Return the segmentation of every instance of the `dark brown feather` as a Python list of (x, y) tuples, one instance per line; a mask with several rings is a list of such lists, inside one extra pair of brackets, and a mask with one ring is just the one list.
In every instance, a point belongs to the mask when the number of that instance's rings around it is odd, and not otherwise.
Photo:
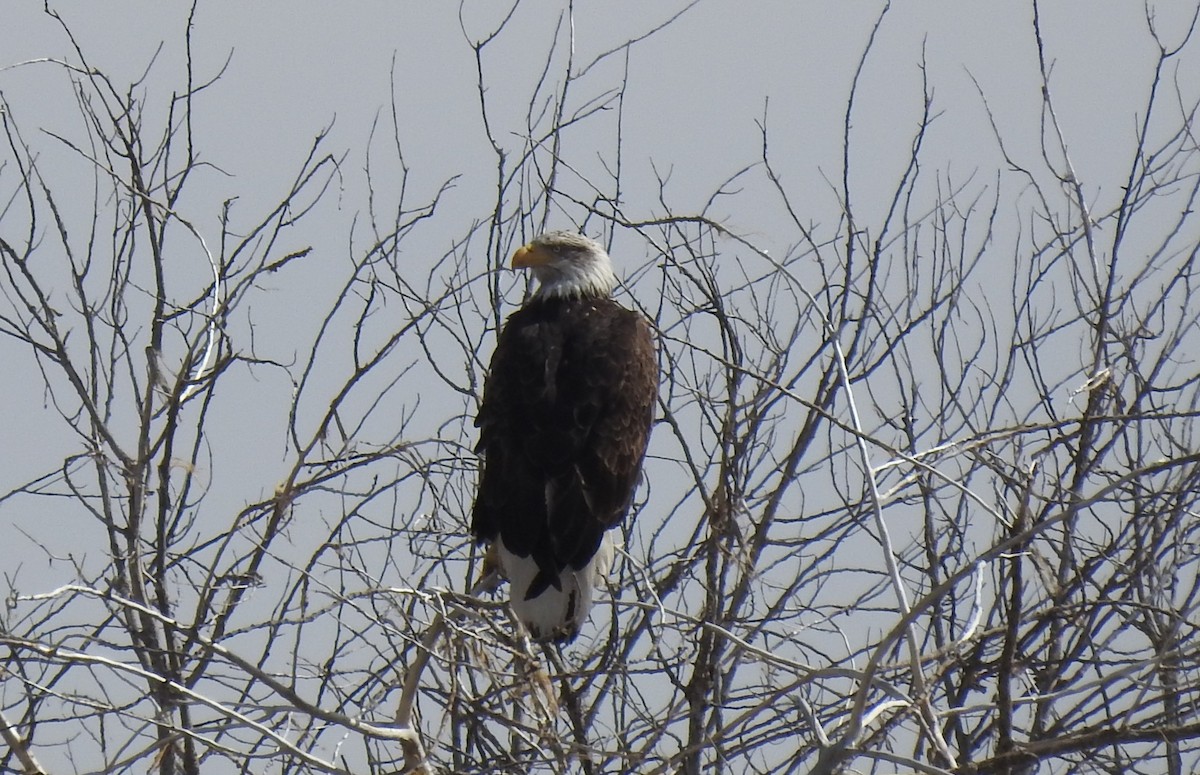
[(511, 316), (503, 328), (491, 364), (476, 425), (481, 429), (478, 449), (483, 455), (481, 478), (472, 518), (472, 531), (477, 540), (491, 542), (500, 537), (509, 551), (520, 556), (533, 556), (540, 572), (526, 595), (530, 599), (551, 585), (559, 587), (559, 573), (565, 568), (581, 569), (597, 551), (605, 530), (619, 525), (628, 512), (646, 449), (657, 390), (657, 361), (649, 325), (641, 316), (608, 299), (535, 299)]

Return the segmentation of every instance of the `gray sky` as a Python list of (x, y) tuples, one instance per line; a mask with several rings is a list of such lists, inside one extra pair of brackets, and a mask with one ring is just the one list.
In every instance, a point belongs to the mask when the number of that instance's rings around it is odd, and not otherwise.
[[(387, 142), (386, 118), (394, 97), (413, 198), (426, 199), (449, 177), (460, 176), (441, 209), (445, 229), (424, 232), (413, 240), (437, 257), (485, 212), (493, 197), (495, 161), (481, 130), (471, 39), (490, 33), (499, 16), (498, 4), (467, 2), (460, 13), (456, 3), (365, 3), (335, 7), (324, 3), (249, 3), (214, 0), (200, 3), (192, 36), (199, 78), (211, 77), (229, 60), (222, 80), (196, 98), (201, 157), (221, 171), (199, 177), (189, 196), (198, 227), (215, 239), (221, 201), (237, 195), (235, 210), (248, 218), (278, 198), (319, 131), (332, 126), (325, 150), (346, 155), (338, 197), (293, 241), (314, 244), (323, 262), (346, 252), (353, 216), (364, 208), (364, 169), (370, 126), (378, 115), (385, 123), (377, 143)], [(699, 210), (722, 180), (761, 157), (759, 122), (766, 116), (772, 162), (805, 219), (833, 231), (841, 211), (829, 183), (840, 178), (844, 101), (880, 7), (880, 3), (786, 2), (741, 3), (706, 0), (631, 49), (623, 128), (626, 214), (635, 219), (661, 214), (653, 171), (671, 176), (665, 193), (676, 212)], [(895, 180), (919, 117), (922, 49), (938, 118), (927, 145), (929, 163), (941, 162), (959, 182), (974, 174), (987, 180), (1001, 164), (973, 78), (986, 97), (1011, 148), (1033, 160), (1040, 117), (1029, 8), (1025, 3), (897, 3), (881, 26), (861, 78), (852, 133), (851, 173), (864, 208), (882, 207), (891, 191), (872, 182)], [(1077, 173), (1100, 204), (1112, 203), (1129, 160), (1108, 152), (1132, 135), (1149, 63), (1142, 8), (1137, 3), (1047, 3), (1043, 11), (1055, 96)], [(121, 85), (137, 80), (152, 62), (144, 89), (151, 113), (162, 115), (170, 89), (181, 88), (185, 4), (55, 2), (92, 63)], [(9, 3), (0, 33), (0, 87), (26, 134), (41, 126), (70, 138), (81, 135), (69, 84), (62, 71), (47, 64), (19, 64), (44, 57), (78, 60), (61, 31), (34, 0)], [(565, 5), (547, 0), (521, 3), (509, 29), (484, 51), (487, 97), (498, 141), (519, 150), (532, 82), (545, 60)], [(684, 3), (577, 3), (574, 30), (576, 71), (629, 38), (646, 34), (680, 10)], [(759, 180), (748, 195), (719, 201), (712, 214), (776, 253), (789, 249), (776, 238), (784, 214)], [(566, 137), (582, 174), (601, 176), (600, 155), (612, 156), (613, 118), (605, 117)], [(620, 55), (604, 59), (573, 87), (574, 108), (619, 85), (624, 61)], [(1164, 30), (1180, 23), (1166, 3), (1156, 10)], [(385, 198), (393, 166), (384, 166), (376, 184)], [(39, 469), (23, 455), (12, 471)], [(206, 271), (200, 256), (188, 265)]]
[[(330, 147), (347, 150), (350, 169), (360, 170), (370, 122), (392, 97), (389, 81), (393, 57), (402, 142), (417, 185), (433, 188), (450, 175), (463, 174), (452, 201), (469, 211), (480, 188), (488, 190), (492, 165), (480, 132), (473, 56), (462, 31), (476, 38), (491, 30), (499, 3), (465, 3), (461, 23), (456, 3), (364, 3), (338, 7), (317, 3), (245, 3), (216, 0), (200, 3), (193, 34), (199, 76), (212, 75), (232, 53), (227, 73), (201, 104), (203, 153), (234, 178), (224, 186), (247, 199), (289, 173), (316, 132), (335, 121)], [(699, 3), (670, 26), (632, 49), (626, 124), (627, 165), (634, 181), (649, 181), (649, 164), (673, 170), (672, 189), (678, 207), (700, 206), (718, 180), (759, 157), (758, 129), (766, 101), (775, 162), (818, 222), (828, 219), (832, 207), (820, 175), (838, 175), (844, 99), (880, 3), (790, 2), (741, 3), (712, 0)], [(878, 32), (877, 49), (863, 72), (853, 137), (862, 149), (853, 162), (856, 175), (884, 177), (908, 141), (919, 110), (921, 48), (941, 118), (933, 139), (961, 174), (996, 163), (971, 75), (975, 77), (1017, 147), (1028, 147), (1037, 130), (1037, 94), (1028, 5), (1021, 3), (897, 3)], [(1103, 150), (1131, 130), (1148, 61), (1140, 4), (1121, 2), (1048, 3), (1043, 11), (1058, 100), (1080, 177), (1103, 179), (1111, 173)], [(163, 104), (157, 84), (174, 84), (181, 73), (184, 4), (67, 2), (54, 5), (72, 26), (93, 63), (119, 81), (134, 80), (163, 45), (148, 81), (150, 100)], [(73, 119), (62, 75), (44, 66), (12, 68), (18, 62), (43, 57), (72, 57), (64, 37), (35, 1), (10, 3), (0, 38), (4, 59), (0, 85), (27, 125), (44, 110), (62, 123)], [(521, 131), (531, 79), (542, 65), (564, 5), (548, 1), (521, 3), (510, 30), (485, 52), (490, 104), (503, 121), (496, 129), (502, 136)], [(575, 61), (581, 64), (660, 24), (683, 3), (579, 3), (575, 11)], [(613, 56), (578, 85), (579, 102), (615, 86), (622, 62)], [(1166, 3), (1157, 11), (1165, 30), (1179, 23)], [(575, 142), (601, 144), (606, 138), (583, 135)]]
[[(368, 147), (376, 196), (385, 209), (396, 200), (399, 176), (389, 125), (393, 102), (412, 203), (429, 199), (449, 178), (458, 177), (440, 204), (438, 218), (406, 242), (407, 269), (418, 278), (487, 215), (495, 200), (496, 160), (482, 127), (472, 41), (490, 34), (508, 6), (486, 1), (456, 2), (347, 4), (202, 0), (192, 33), (197, 78), (223, 77), (196, 97), (197, 135), (204, 168), (182, 204), (206, 239), (217, 240), (222, 201), (235, 197), (233, 225), (248, 224), (282, 196), (318, 133), (331, 126), (324, 151), (345, 158), (333, 192), (278, 249), (314, 246), (304, 272), (279, 273), (277, 293), (260, 300), (256, 334), (282, 361), (314, 331), (331, 292), (328, 281), (372, 240), (365, 216)], [(595, 0), (574, 4), (574, 51), (568, 53), (563, 1), (527, 0), (483, 54), (484, 94), (496, 141), (512, 154), (522, 151), (533, 84), (557, 40), (550, 80), (559, 81), (570, 54), (575, 74), (567, 114), (620, 87), (628, 61), (628, 86), (621, 118), (624, 214), (633, 221), (664, 215), (656, 176), (670, 177), (663, 195), (675, 213), (698, 212), (728, 176), (761, 160), (764, 117), (770, 158), (801, 217), (821, 236), (837, 233), (846, 100), (881, 3), (702, 0), (665, 28), (622, 53), (601, 57), (629, 39), (647, 35), (686, 4)], [(925, 166), (956, 184), (990, 187), (1004, 165), (988, 122), (985, 100), (1014, 160), (1037, 168), (1043, 114), (1029, 3), (948, 2), (896, 3), (884, 20), (860, 75), (850, 138), (850, 176), (863, 220), (874, 222), (889, 202), (920, 119), (924, 76), (938, 117), (926, 140)], [(1097, 214), (1112, 207), (1120, 195), (1154, 57), (1139, 2), (1045, 2), (1042, 20), (1055, 104), (1076, 173)], [(71, 186), (85, 166), (38, 129), (77, 139), (83, 136), (70, 80), (42, 57), (79, 62), (60, 27), (42, 13), (42, 0), (12, 0), (0, 25), (0, 90), (29, 143), (47, 150), (42, 160), (54, 186)], [(147, 113), (161, 118), (182, 78), (187, 5), (161, 2), (55, 2), (90, 61), (122, 88), (145, 74)], [(232, 375), (217, 391), (222, 410), (211, 428), (225, 445), (214, 448), (207, 513), (230, 514), (272, 491), (284, 459), (282, 425), (292, 387), (280, 370)], [(31, 355), (10, 339), (0, 339), (0, 394), (9, 410), (0, 455), (0, 493), (51, 469), (80, 444), (50, 410)], [(737, 182), (738, 196), (718, 198), (709, 214), (778, 256), (795, 249), (795, 230), (760, 173)], [(584, 197), (614, 157), (615, 109), (565, 132), (563, 188)], [(0, 517), (63, 552), (89, 552), (91, 535), (74, 526), (72, 512), (0, 501)], [(25, 588), (70, 580), (70, 566), (52, 568), (22, 540), (0, 547), (0, 569), (22, 565)], [(613, 248), (619, 274), (654, 260), (639, 240), (618, 232)], [(193, 288), (209, 272), (202, 250), (172, 256), (182, 286)], [(421, 399), (436, 420), (470, 408), (434, 384)], [(1019, 231), (998, 235), (988, 258), (1003, 278)], [(1165, 44), (1187, 17), (1179, 3), (1155, 7)], [(1200, 67), (1184, 67), (1171, 76), (1188, 95), (1200, 88)], [(1007, 178), (1000, 188), (1005, 205), (1029, 193)], [(0, 197), (12, 196), (11, 170), (0, 169)], [(560, 212), (550, 226), (572, 227)], [(1064, 372), (1083, 368), (1067, 357)]]
[[(384, 121), (375, 146), (377, 194), (391, 202), (396, 173), (387, 124), (393, 98), (413, 201), (428, 199), (449, 177), (460, 176), (439, 209), (438, 225), (412, 237), (412, 272), (440, 256), (486, 214), (494, 198), (495, 160), (481, 128), (472, 40), (488, 35), (500, 17), (497, 3), (455, 3), (366, 3), (334, 7), (325, 3), (249, 3), (215, 0), (200, 3), (192, 33), (198, 79), (212, 77), (229, 61), (221, 80), (196, 97), (200, 158), (215, 166), (197, 178), (185, 204), (201, 232), (216, 240), (221, 202), (236, 195), (235, 215), (248, 221), (281, 195), (318, 132), (332, 125), (325, 151), (345, 156), (337, 191), (288, 243), (316, 248), (308, 271), (279, 278), (279, 307), (260, 320), (260, 337), (282, 339), (317, 325), (297, 298), (321, 299), (328, 289), (319, 267), (345, 261), (349, 246), (370, 239), (363, 225), (367, 147), (373, 119)], [(841, 213), (831, 182), (840, 179), (845, 99), (881, 6), (877, 3), (706, 1), (631, 48), (623, 129), (625, 213), (634, 220), (663, 214), (654, 173), (671, 176), (665, 194), (675, 212), (698, 211), (727, 176), (760, 160), (764, 114), (772, 161), (803, 219), (832, 235)], [(1040, 98), (1027, 3), (898, 3), (886, 17), (860, 79), (851, 137), (851, 175), (861, 213), (883, 208), (911, 141), (921, 108), (921, 57), (938, 118), (927, 140), (927, 159), (960, 183), (972, 176), (988, 184), (1002, 165), (974, 77), (1014, 155), (1036, 164)], [(1129, 161), (1108, 150), (1128, 147), (1151, 61), (1140, 3), (1055, 2), (1043, 8), (1053, 92), (1078, 176), (1101, 209), (1115, 200)], [(182, 88), (185, 4), (55, 2), (91, 62), (121, 85), (144, 78), (148, 113), (161, 117), (171, 90)], [(29, 142), (47, 143), (38, 126), (72, 139), (82, 136), (70, 84), (62, 70), (34, 59), (78, 60), (60, 28), (41, 12), (41, 1), (10, 2), (0, 33), (0, 87)], [(563, 22), (563, 3), (522, 2), (508, 29), (484, 50), (485, 93), (497, 141), (513, 152), (521, 149), (532, 85)], [(37, 379), (3, 382), (8, 405), (21, 408), (7, 432), (40, 442), (32, 449), (7, 447), (4, 489), (50, 469), (74, 443), (45, 405)], [(575, 73), (631, 37), (645, 36), (685, 6), (680, 3), (577, 3), (574, 20)], [(711, 214), (780, 256), (793, 246), (779, 239), (786, 216), (760, 175), (743, 183), (746, 193), (717, 201)], [(213, 496), (228, 510), (268, 492), (274, 475), (261, 470), (282, 457), (278, 432), (216, 455), (232, 474), (254, 464), (259, 477)], [(615, 110), (566, 134), (567, 153), (580, 174), (600, 181), (613, 151)], [(620, 54), (602, 59), (573, 85), (570, 111), (620, 86), (625, 59)], [(247, 393), (256, 421), (283, 410), (273, 391), (287, 390), (286, 381)], [(203, 278), (208, 269), (200, 251), (178, 258), (180, 277)], [(31, 357), (10, 341), (0, 341), (5, 360), (31, 370)], [(67, 182), (80, 168), (47, 156), (42, 163)], [(567, 53), (562, 32), (551, 78), (560, 78)], [(1166, 5), (1157, 11), (1163, 30), (1179, 24)], [(1178, 75), (1185, 87), (1199, 76), (1186, 69)]]

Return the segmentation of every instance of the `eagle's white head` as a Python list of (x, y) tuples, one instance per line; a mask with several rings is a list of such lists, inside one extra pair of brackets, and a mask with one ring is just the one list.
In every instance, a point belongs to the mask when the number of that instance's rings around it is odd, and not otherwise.
[(543, 234), (517, 250), (512, 257), (513, 269), (530, 268), (539, 283), (538, 296), (544, 298), (559, 298), (608, 297), (616, 286), (617, 280), (609, 257), (603, 246), (588, 237), (570, 231), (556, 231)]

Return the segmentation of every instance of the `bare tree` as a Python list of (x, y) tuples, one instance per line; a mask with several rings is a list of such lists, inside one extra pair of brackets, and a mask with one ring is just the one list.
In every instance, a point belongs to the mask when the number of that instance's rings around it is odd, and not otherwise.
[[(10, 568), (2, 638), (5, 771), (646, 772), (1187, 773), (1200, 764), (1200, 661), (1195, 647), (1200, 592), (1199, 344), (1196, 106), (1182, 73), (1195, 66), (1194, 25), (1166, 32), (1149, 12), (1141, 34), (1158, 51), (1118, 186), (1077, 175), (1036, 1), (1030, 31), (1040, 75), (1041, 147), (1012, 144), (985, 88), (973, 105), (939, 106), (928, 83), (906, 156), (882, 198), (855, 182), (861, 77), (876, 51), (872, 33), (845, 101), (839, 175), (829, 175), (837, 222), (811, 223), (777, 165), (770, 114), (761, 117), (761, 158), (732, 172), (700, 210), (674, 207), (668, 175), (648, 194), (630, 184), (624, 126), (631, 54), (679, 16), (586, 63), (576, 60), (569, 10), (560, 18), (518, 128), (492, 102), (491, 46), (509, 34), (513, 12), (483, 32), (462, 24), (476, 67), (481, 127), (496, 159), (494, 208), (459, 221), (441, 202), (454, 179), (412, 194), (395, 103), (366, 138), (366, 197), (344, 241), (314, 248), (308, 224), (355, 169), (319, 135), (264, 213), (250, 214), (228, 193), (215, 218), (194, 204), (216, 188), (192, 119), (221, 75), (193, 73), (189, 35), (183, 85), (169, 97), (106, 77), (62, 23), (72, 56), (39, 64), (67, 75), (81, 123), (69, 134), (25, 126), (20, 104), (2, 104), (0, 329), (14, 365), (55, 419), (44, 445), (56, 462), (33, 479), (0, 485), (0, 510), (45, 518), (13, 539), (49, 573)], [(498, 268), (526, 237), (564, 220), (605, 237), (625, 270), (624, 298), (656, 322), (663, 376), (657, 427), (622, 558), (588, 628), (570, 646), (539, 646), (524, 636), (499, 596), (478, 587), (481, 558), (466, 533), (476, 470), (472, 422), (496, 329), (524, 290)], [(944, 110), (977, 111), (990, 121), (1001, 168), (960, 178), (928, 162), (935, 120)], [(741, 233), (723, 216), (750, 189), (785, 216), (770, 235)]]

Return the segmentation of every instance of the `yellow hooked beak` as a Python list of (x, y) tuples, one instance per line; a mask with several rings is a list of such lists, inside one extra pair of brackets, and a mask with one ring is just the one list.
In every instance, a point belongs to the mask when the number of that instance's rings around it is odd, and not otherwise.
[(517, 269), (540, 266), (550, 263), (554, 259), (554, 255), (549, 251), (539, 246), (527, 244), (517, 250), (512, 256), (511, 265), (513, 269)]

